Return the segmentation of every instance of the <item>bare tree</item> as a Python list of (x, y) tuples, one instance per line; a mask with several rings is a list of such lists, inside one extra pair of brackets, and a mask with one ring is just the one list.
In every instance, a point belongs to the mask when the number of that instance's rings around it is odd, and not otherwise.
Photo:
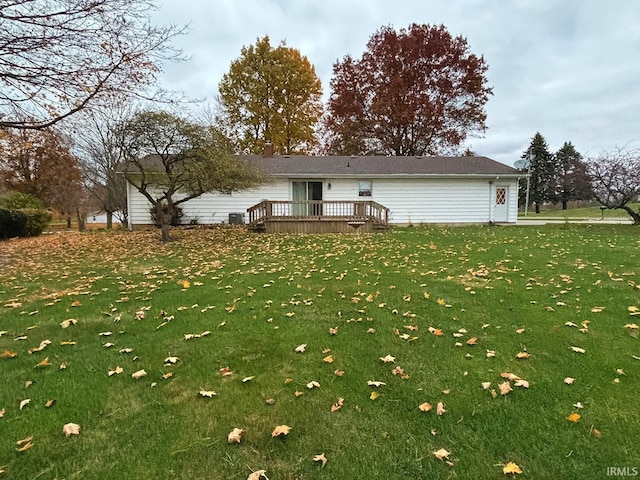
[(0, 0), (0, 128), (39, 129), (55, 124), (65, 118), (92, 105), (133, 94), (152, 95), (144, 89), (154, 83), (160, 61), (180, 59), (182, 54), (170, 46), (170, 40), (184, 32), (184, 28), (173, 26), (158, 27), (151, 24), (150, 15), (155, 8), (154, 0)]
[(107, 219), (107, 230), (112, 228), (114, 215), (123, 225), (127, 223), (126, 182), (122, 175), (117, 174), (117, 168), (123, 161), (119, 125), (127, 118), (131, 116), (131, 110), (129, 106), (121, 103), (115, 103), (107, 108), (93, 109), (76, 118), (73, 138), (75, 150), (80, 158), (85, 177), (87, 191), (92, 198), (94, 204), (106, 213)]
[(637, 200), (640, 195), (640, 150), (633, 150), (627, 151), (620, 149), (610, 153), (603, 153), (596, 157), (589, 159), (589, 173), (592, 179), (593, 193), (596, 200), (608, 209), (624, 209), (632, 218), (635, 225), (640, 225), (640, 211), (635, 211), (629, 204)]

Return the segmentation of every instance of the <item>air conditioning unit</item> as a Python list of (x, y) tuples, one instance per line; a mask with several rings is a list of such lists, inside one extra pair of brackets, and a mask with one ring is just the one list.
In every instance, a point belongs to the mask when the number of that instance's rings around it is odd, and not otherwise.
[(243, 225), (245, 222), (244, 213), (229, 213), (229, 218), (228, 223), (230, 224)]

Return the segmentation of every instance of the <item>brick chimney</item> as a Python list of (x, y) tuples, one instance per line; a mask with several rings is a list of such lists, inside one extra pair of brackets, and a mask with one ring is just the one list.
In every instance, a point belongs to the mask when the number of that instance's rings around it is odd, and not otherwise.
[(266, 158), (270, 158), (274, 156), (274, 148), (272, 143), (270, 142), (266, 142), (264, 146), (263, 152), (262, 156)]

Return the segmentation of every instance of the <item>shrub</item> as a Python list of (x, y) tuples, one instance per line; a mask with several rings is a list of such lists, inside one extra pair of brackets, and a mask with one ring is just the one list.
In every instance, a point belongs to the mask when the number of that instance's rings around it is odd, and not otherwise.
[(19, 192), (12, 192), (0, 198), (0, 207), (12, 210), (31, 209), (45, 210), (45, 204), (40, 199), (33, 195)]
[(21, 237), (26, 236), (27, 215), (21, 211), (15, 210), (0, 209), (0, 239), (6, 239), (16, 237)]
[(39, 236), (48, 226), (52, 218), (52, 214), (46, 210), (42, 209), (25, 208), (20, 210), (26, 217), (25, 234), (27, 236)]

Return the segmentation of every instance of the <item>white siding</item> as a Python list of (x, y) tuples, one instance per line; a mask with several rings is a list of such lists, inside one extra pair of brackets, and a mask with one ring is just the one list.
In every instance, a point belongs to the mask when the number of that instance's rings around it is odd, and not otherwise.
[[(325, 187), (331, 182), (331, 190), (325, 189), (325, 200), (373, 200), (390, 209), (390, 222), (396, 224), (447, 223), (486, 223), (493, 221), (492, 212), (495, 190), (487, 179), (444, 179), (372, 178), (372, 197), (358, 197), (358, 179), (330, 179), (325, 182)], [(517, 218), (517, 181), (501, 182), (501, 185), (509, 186), (509, 196), (508, 203), (509, 211), (508, 222), (515, 222)]]
[[(266, 199), (275, 200), (289, 200), (290, 196), (289, 189), (289, 182), (285, 179), (278, 179), (268, 184), (254, 189), (229, 194), (214, 193), (206, 194), (179, 205), (183, 210), (183, 223), (189, 223), (193, 218), (202, 224), (227, 223), (230, 213), (246, 213), (248, 208)], [(129, 186), (129, 215), (130, 227), (136, 225), (148, 225), (152, 223), (150, 213), (150, 205), (146, 198), (133, 187)]]
[[(373, 200), (390, 209), (390, 223), (397, 224), (443, 223), (487, 223), (494, 220), (493, 216), (495, 185), (489, 179), (463, 178), (452, 179), (434, 178), (344, 178), (334, 179), (328, 178), (323, 180), (323, 200)], [(192, 218), (203, 224), (228, 222), (229, 213), (246, 213), (248, 208), (264, 200), (291, 200), (291, 179), (279, 178), (259, 188), (226, 195), (216, 193), (204, 195), (181, 205), (184, 213), (183, 222), (188, 223)], [(129, 217), (131, 225), (151, 224), (148, 201), (135, 189), (129, 186)], [(499, 185), (509, 187), (508, 204), (508, 222), (517, 222), (517, 180), (513, 180), (501, 181)], [(372, 180), (372, 197), (358, 197), (358, 180)], [(320, 179), (298, 179), (318, 181)]]

